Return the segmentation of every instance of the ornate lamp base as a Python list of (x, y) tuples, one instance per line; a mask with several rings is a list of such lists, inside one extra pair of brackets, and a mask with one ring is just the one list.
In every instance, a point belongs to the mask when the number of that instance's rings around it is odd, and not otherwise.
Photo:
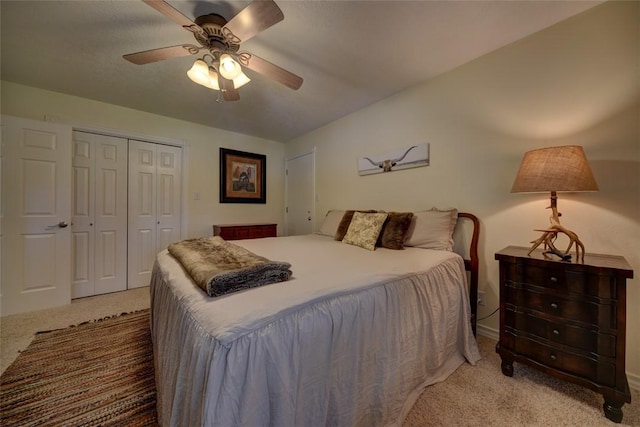
[[(550, 227), (546, 229), (537, 229), (534, 231), (539, 231), (543, 233), (541, 237), (531, 242), (533, 244), (528, 253), (529, 256), (540, 244), (544, 244), (545, 249), (544, 254), (553, 254), (559, 257), (564, 261), (570, 261), (571, 259), (569, 252), (574, 244), (576, 249), (576, 260), (584, 262), (585, 249), (583, 244), (578, 237), (576, 233), (568, 229), (560, 224), (559, 218), (561, 214), (557, 210), (556, 197), (555, 192), (552, 192), (551, 199), (551, 206), (547, 207), (553, 211), (550, 217)], [(558, 233), (562, 233), (566, 235), (570, 241), (566, 251), (561, 251), (555, 247), (554, 242), (556, 240)]]
[[(544, 232), (541, 237), (531, 242), (533, 244), (528, 253), (530, 255), (540, 244), (544, 244), (544, 254), (552, 254), (558, 256), (563, 261), (570, 261), (571, 259), (569, 252), (574, 244), (576, 245), (576, 258), (582, 262), (584, 262), (584, 253), (585, 251), (584, 246), (575, 233), (569, 230), (545, 229), (546, 230), (536, 229), (536, 231)], [(565, 252), (559, 249), (552, 243), (556, 240), (558, 233), (562, 233), (568, 236), (570, 240), (570, 242)]]

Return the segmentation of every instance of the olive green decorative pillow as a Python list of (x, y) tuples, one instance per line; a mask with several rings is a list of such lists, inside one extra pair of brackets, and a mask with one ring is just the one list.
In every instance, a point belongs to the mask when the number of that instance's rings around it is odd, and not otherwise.
[(342, 241), (344, 243), (358, 246), (371, 251), (375, 250), (375, 246), (385, 221), (388, 215), (385, 213), (369, 213), (355, 212), (348, 229)]

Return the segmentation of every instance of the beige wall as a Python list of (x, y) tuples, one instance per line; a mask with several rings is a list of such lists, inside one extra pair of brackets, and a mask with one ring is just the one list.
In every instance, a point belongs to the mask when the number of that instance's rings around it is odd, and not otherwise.
[[(278, 223), (279, 234), (284, 228), (284, 148), (282, 143), (253, 137), (112, 105), (2, 81), (2, 113), (43, 121), (46, 115), (60, 122), (92, 127), (124, 133), (181, 141), (186, 146), (187, 164), (185, 179), (187, 223), (186, 237), (211, 236), (213, 223), (261, 222), (265, 221)], [(219, 151), (221, 147), (267, 155), (267, 204), (219, 204)], [(194, 200), (195, 193), (199, 193), (200, 199)]]
[[(331, 208), (375, 208), (393, 210), (415, 210), (436, 207), (454, 207), (477, 214), (482, 222), (481, 253), (481, 289), (486, 292), (486, 305), (479, 310), (480, 318), (490, 313), (498, 306), (498, 271), (494, 253), (507, 245), (526, 245), (540, 234), (532, 230), (548, 225), (548, 194), (510, 194), (510, 189), (524, 152), (539, 147), (573, 144), (583, 145), (600, 188), (598, 193), (559, 193), (559, 206), (563, 224), (578, 233), (589, 252), (623, 255), (630, 262), (636, 277), (628, 282), (627, 349), (627, 369), (634, 384), (640, 388), (640, 86), (640, 2), (617, 2), (603, 5), (483, 57), (436, 78), (316, 130), (287, 144), (286, 155), (291, 156), (317, 147), (317, 217), (321, 218)], [(425, 142), (430, 143), (431, 164), (427, 167), (367, 176), (357, 175), (357, 158)], [(487, 330), (498, 331), (498, 315), (481, 322)]]

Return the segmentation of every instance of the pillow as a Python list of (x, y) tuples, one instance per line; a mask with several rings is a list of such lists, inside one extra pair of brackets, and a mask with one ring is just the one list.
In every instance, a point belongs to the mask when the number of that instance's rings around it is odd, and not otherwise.
[(333, 237), (335, 236), (339, 225), (345, 212), (344, 210), (331, 210), (327, 212), (327, 213), (322, 224), (318, 233), (324, 235), (328, 236)]
[[(344, 237), (348, 229), (354, 214), (356, 211), (352, 210), (347, 210), (344, 214), (339, 225), (335, 235), (334, 239), (339, 241), (343, 240)], [(372, 210), (367, 210), (365, 211), (357, 211), (357, 212), (368, 213), (375, 213), (378, 211)]]
[(388, 217), (384, 224), (376, 245), (386, 248), (398, 250), (403, 249), (405, 239), (412, 222), (413, 214), (412, 212), (388, 212)]
[(430, 249), (453, 251), (453, 233), (457, 220), (457, 209), (443, 210), (434, 209), (427, 211), (415, 212), (404, 245), (409, 246)]
[(385, 213), (369, 213), (355, 212), (346, 234), (341, 242), (361, 247), (373, 251), (379, 235), (386, 219), (388, 215)]

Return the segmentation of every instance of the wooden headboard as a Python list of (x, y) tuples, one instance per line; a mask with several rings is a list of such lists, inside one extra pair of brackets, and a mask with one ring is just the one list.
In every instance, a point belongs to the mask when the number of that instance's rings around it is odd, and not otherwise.
[(478, 242), (479, 238), (480, 224), (478, 218), (473, 214), (462, 212), (458, 212), (458, 219), (462, 218), (469, 220), (473, 223), (473, 231), (468, 250), (468, 255), (464, 258), (465, 268), (470, 273), (469, 286), (469, 294), (471, 313), (471, 319), (473, 334), (476, 335), (477, 319), (478, 286), (479, 274)]

